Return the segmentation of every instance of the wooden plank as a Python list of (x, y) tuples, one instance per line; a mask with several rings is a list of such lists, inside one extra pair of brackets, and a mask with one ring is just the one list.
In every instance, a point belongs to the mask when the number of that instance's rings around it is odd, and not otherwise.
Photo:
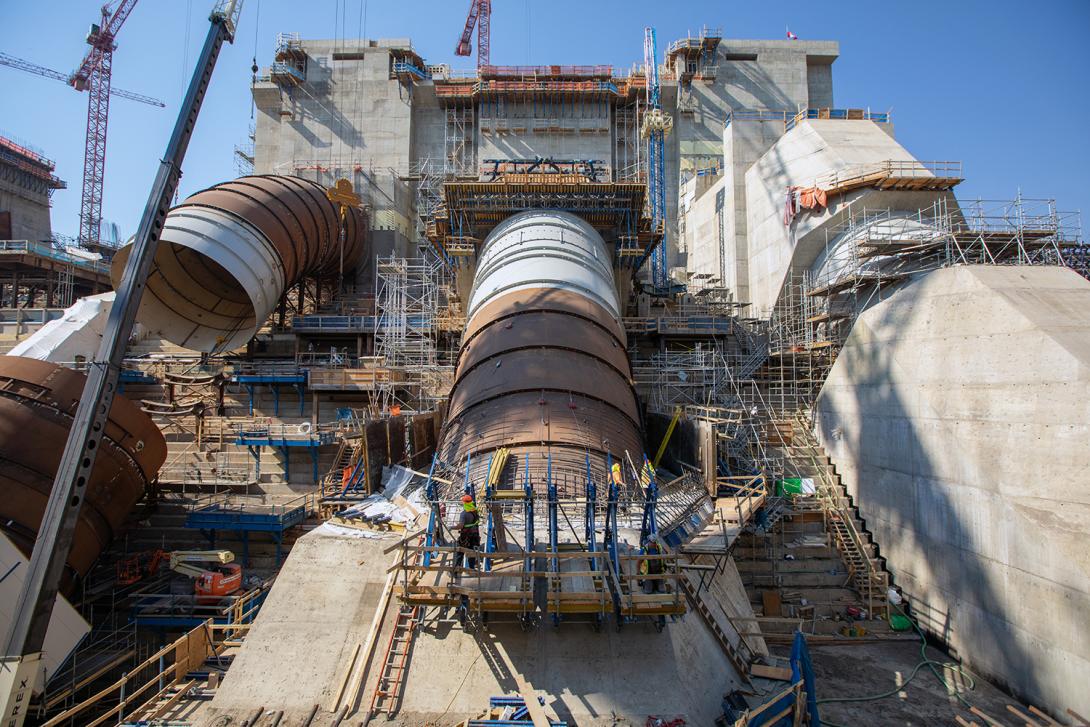
[(1032, 714), (1044, 720), (1046, 724), (1051, 726), (1062, 727), (1061, 723), (1058, 722), (1037, 708), (1030, 704), (1029, 710)]
[(1073, 710), (1069, 708), (1066, 711), (1067, 714), (1076, 720), (1080, 723), (1080, 727), (1090, 727), (1090, 720), (1089, 720)]
[(772, 666), (761, 664), (752, 664), (750, 667), (750, 673), (752, 676), (783, 681), (790, 681), (792, 678), (792, 670), (789, 668)]
[(519, 692), (522, 697), (534, 727), (551, 727), (551, 723), (544, 710), (538, 701), (537, 693), (521, 674), (517, 670), (512, 670), (512, 674), (516, 682)]
[(191, 680), (177, 686), (179, 690), (165, 702), (143, 719), (149, 721), (159, 718), (164, 714), (186, 695), (191, 687), (195, 684), (195, 680)]
[(767, 617), (778, 617), (782, 616), (781, 600), (780, 593), (774, 590), (764, 590), (761, 592), (762, 602), (762, 607), (763, 615)]
[(347, 665), (333, 701), (332, 700), (330, 711), (335, 711), (343, 696), (350, 677), (354, 670), (360, 649), (362, 648), (362, 642), (357, 642), (350, 658), (347, 662)]
[[(361, 655), (356, 673), (352, 680), (347, 696), (351, 701), (355, 701), (359, 693), (380, 629), (381, 624), (385, 617), (395, 577), (395, 573), (390, 573), (387, 578), (366, 639), (361, 650)], [(339, 705), (333, 705), (335, 709)]]
[(991, 725), (993, 727), (1006, 727), (1005, 724), (988, 715), (975, 706), (970, 707), (970, 712), (984, 720), (987, 725)]

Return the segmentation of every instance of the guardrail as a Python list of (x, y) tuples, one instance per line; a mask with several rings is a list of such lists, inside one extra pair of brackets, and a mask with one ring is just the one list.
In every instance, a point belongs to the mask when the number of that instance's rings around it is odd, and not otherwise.
[[(93, 708), (112, 705), (105, 713), (83, 716), (80, 722), (87, 725), (118, 724), (127, 721), (158, 719), (165, 710), (156, 704), (172, 690), (179, 690), (179, 694), (186, 692), (197, 680), (188, 678), (188, 674), (199, 669), (209, 657), (215, 656), (223, 646), (237, 645), (240, 636), (249, 629), (251, 623), (234, 623), (218, 624), (208, 620), (151, 655), (137, 666), (126, 672), (116, 681), (85, 700), (44, 722), (42, 727), (56, 727), (76, 719)], [(169, 700), (163, 707), (172, 706)]]
[(24, 240), (0, 240), (0, 254), (23, 254), (36, 255), (72, 265), (82, 269), (109, 276), (109, 265), (102, 261), (88, 260), (40, 242)]
[(893, 178), (901, 179), (912, 178), (963, 179), (963, 162), (956, 161), (884, 160), (879, 162), (851, 165), (832, 170), (814, 178), (809, 186), (829, 190), (833, 190), (871, 179), (875, 180)]

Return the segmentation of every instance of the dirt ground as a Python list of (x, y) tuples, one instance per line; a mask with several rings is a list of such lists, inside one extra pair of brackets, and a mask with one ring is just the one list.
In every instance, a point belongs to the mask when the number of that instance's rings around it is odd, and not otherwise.
[[(889, 691), (903, 685), (921, 659), (919, 641), (897, 642), (834, 646), (810, 646), (810, 652), (816, 679), (819, 700), (874, 695)], [(958, 714), (968, 722), (984, 724), (984, 720), (971, 714), (938, 680), (927, 666), (922, 666), (911, 681), (889, 697), (874, 701), (818, 704), (823, 724), (850, 727), (892, 726), (901, 727), (920, 727), (938, 725), (957, 725), (955, 718)], [(970, 683), (950, 669), (943, 674), (952, 685), (959, 685), (962, 697), (1000, 724), (1013, 725), (1025, 724), (1006, 709), (1010, 703), (1025, 712), (1027, 707), (980, 677), (970, 674), (975, 685), (970, 689)], [(953, 662), (952, 658), (937, 648), (928, 648), (928, 658), (940, 662)], [(774, 649), (774, 653), (787, 656), (790, 649)]]

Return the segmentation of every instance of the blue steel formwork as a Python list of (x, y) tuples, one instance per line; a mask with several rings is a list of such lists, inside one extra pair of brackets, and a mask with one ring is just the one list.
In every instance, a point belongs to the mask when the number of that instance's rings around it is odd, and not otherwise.
[(279, 416), (280, 387), (285, 385), (292, 386), (296, 389), (299, 399), (299, 416), (303, 415), (305, 399), (305, 391), (308, 379), (306, 370), (300, 369), (289, 371), (273, 371), (263, 372), (258, 369), (251, 372), (236, 373), (231, 376), (231, 381), (245, 386), (249, 396), (249, 415), (254, 416), (254, 394), (255, 386), (264, 385), (271, 387), (274, 398), (274, 416)]
[[(647, 157), (648, 161), (648, 192), (650, 205), (652, 224), (656, 228), (664, 223), (666, 215), (665, 145), (665, 130), (661, 128), (650, 128), (648, 135)], [(660, 90), (660, 82), (657, 61), (656, 32), (654, 28), (648, 27), (645, 31), (645, 64), (647, 76), (648, 102), (649, 110), (661, 113)], [(668, 285), (668, 267), (665, 228), (663, 225), (663, 237), (651, 253), (652, 282), (655, 288), (662, 289)]]
[(242, 534), (243, 544), (242, 565), (249, 565), (249, 533), (254, 532), (272, 533), (276, 544), (276, 562), (279, 567), (282, 557), (282, 544), (284, 532), (304, 522), (308, 509), (307, 496), (302, 496), (283, 505), (261, 505), (245, 503), (233, 503), (227, 498), (194, 508), (187, 513), (185, 527), (200, 530), (209, 541), (210, 547), (214, 549), (218, 531), (238, 532)]
[(314, 483), (319, 481), (318, 462), (318, 451), (320, 447), (334, 443), (335, 437), (332, 432), (318, 432), (292, 435), (288, 433), (287, 425), (282, 425), (276, 430), (269, 427), (239, 430), (234, 444), (246, 447), (255, 460), (255, 477), (260, 477), (260, 447), (269, 446), (278, 448), (283, 455), (283, 475), (285, 480), (289, 480), (290, 454), (291, 448), (307, 448), (311, 455)]

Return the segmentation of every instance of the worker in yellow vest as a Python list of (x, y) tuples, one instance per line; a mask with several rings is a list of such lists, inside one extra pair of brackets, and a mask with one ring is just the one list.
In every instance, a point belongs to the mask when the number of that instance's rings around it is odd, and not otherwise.
[[(463, 511), (460, 516), (460, 520), (457, 528), (458, 533), (457, 547), (472, 550), (478, 550), (481, 544), (480, 531), (480, 517), (472, 495), (467, 494), (462, 497)], [(454, 565), (454, 579), (458, 580), (460, 576), (460, 570), (466, 555), (460, 550), (455, 554)], [(476, 568), (476, 558), (470, 555), (467, 568), (472, 569)]]

